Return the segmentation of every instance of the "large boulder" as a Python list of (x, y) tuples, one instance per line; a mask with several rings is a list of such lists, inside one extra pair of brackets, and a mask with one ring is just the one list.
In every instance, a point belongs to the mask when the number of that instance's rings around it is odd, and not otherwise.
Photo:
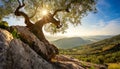
[(26, 44), (20, 40), (18, 39), (13, 39), (12, 35), (7, 31), (2, 29), (0, 29), (0, 69), (54, 69), (54, 66), (48, 62), (39, 55)]
[(44, 42), (40, 41), (32, 32), (31, 33), (29, 29), (23, 26), (13, 26), (12, 25), (11, 30), (17, 30), (17, 32), (19, 35), (22, 41), (28, 44), (34, 51), (40, 55), (43, 55), (41, 56), (47, 60), (51, 61), (51, 59), (55, 57), (56, 54), (58, 54), (58, 48), (52, 44), (51, 44), (48, 42)]

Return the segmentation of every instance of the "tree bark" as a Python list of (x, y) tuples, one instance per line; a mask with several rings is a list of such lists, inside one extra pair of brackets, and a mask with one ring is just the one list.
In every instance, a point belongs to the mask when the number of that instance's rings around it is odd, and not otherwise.
[[(25, 6), (24, 2), (22, 0), (22, 6), (21, 4), (19, 0), (18, 0), (19, 6), (16, 8), (15, 13), (16, 16), (23, 16), (25, 20), (26, 27), (29, 28), (30, 31), (36, 35), (36, 37), (40, 38), (38, 39), (44, 42), (48, 42), (45, 37), (42, 29), (43, 25), (45, 25), (47, 23), (51, 23), (55, 24), (57, 28), (59, 28), (63, 25), (60, 24), (60, 21), (56, 20), (54, 17), (54, 15), (58, 12), (56, 12), (53, 14), (49, 13), (41, 19), (37, 21), (37, 22), (33, 24), (30, 20), (30, 16), (29, 18), (28, 15), (25, 13), (19, 10)], [(35, 14), (34, 13), (34, 15), (35, 15)], [(33, 16), (32, 15), (32, 17), (33, 17)]]

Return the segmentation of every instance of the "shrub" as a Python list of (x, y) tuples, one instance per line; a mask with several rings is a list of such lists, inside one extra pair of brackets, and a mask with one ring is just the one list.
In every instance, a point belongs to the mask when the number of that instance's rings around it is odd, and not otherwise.
[(9, 28), (9, 26), (7, 22), (5, 21), (1, 21), (0, 24), (0, 28), (7, 29)]
[(20, 37), (16, 29), (12, 29), (14, 30), (10, 33), (12, 34), (14, 38), (20, 38)]

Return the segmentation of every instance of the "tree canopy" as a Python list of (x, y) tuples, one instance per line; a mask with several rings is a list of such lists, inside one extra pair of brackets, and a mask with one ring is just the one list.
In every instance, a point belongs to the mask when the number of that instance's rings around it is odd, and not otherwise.
[[(59, 22), (63, 25), (62, 28), (58, 29), (55, 27), (56, 26), (50, 23), (44, 26), (45, 31), (52, 33), (60, 32), (64, 33), (65, 31), (68, 27), (68, 23), (72, 23), (70, 24), (77, 26), (79, 24), (81, 24), (81, 18), (82, 18), (88, 14), (88, 12), (96, 12), (96, 6), (97, 0), (24, 0), (25, 4), (25, 7), (21, 10), (23, 11), (27, 14), (28, 14), (31, 19), (32, 22), (35, 22), (39, 20), (44, 16), (42, 12), (44, 8), (45, 10), (46, 8), (47, 12), (48, 12), (56, 16), (53, 17), (57, 19), (61, 21)], [(2, 20), (2, 18), (3, 18), (13, 13), (14, 13), (14, 12), (18, 5), (18, 1), (16, 0), (0, 0), (0, 20)]]

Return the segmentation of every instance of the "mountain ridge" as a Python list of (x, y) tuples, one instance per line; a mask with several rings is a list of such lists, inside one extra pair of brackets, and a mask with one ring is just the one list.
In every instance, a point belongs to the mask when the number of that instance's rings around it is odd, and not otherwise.
[[(107, 63), (111, 63), (120, 62), (119, 59), (120, 61), (120, 34), (115, 36), (114, 36), (110, 38), (105, 39), (97, 42), (86, 45), (81, 46), (72, 48), (73, 49), (61, 50), (62, 55), (63, 54), (70, 55), (79, 59), (80, 60), (91, 62), (98, 63), (105, 63), (103, 62)], [(94, 59), (95, 58), (97, 59)]]
[(59, 48), (62, 49), (69, 49), (75, 47), (84, 45), (93, 43), (101, 40), (104, 39), (112, 37), (114, 35), (101, 35), (97, 36), (86, 36), (82, 37), (84, 36), (78, 37), (66, 37), (52, 41), (50, 42), (54, 44)]
[(55, 41), (51, 42), (60, 48), (65, 48), (63, 49), (72, 48), (74, 46), (84, 45), (85, 44), (91, 43), (93, 42), (89, 40), (85, 40), (80, 37), (73, 37), (69, 38), (65, 38), (59, 39)]

